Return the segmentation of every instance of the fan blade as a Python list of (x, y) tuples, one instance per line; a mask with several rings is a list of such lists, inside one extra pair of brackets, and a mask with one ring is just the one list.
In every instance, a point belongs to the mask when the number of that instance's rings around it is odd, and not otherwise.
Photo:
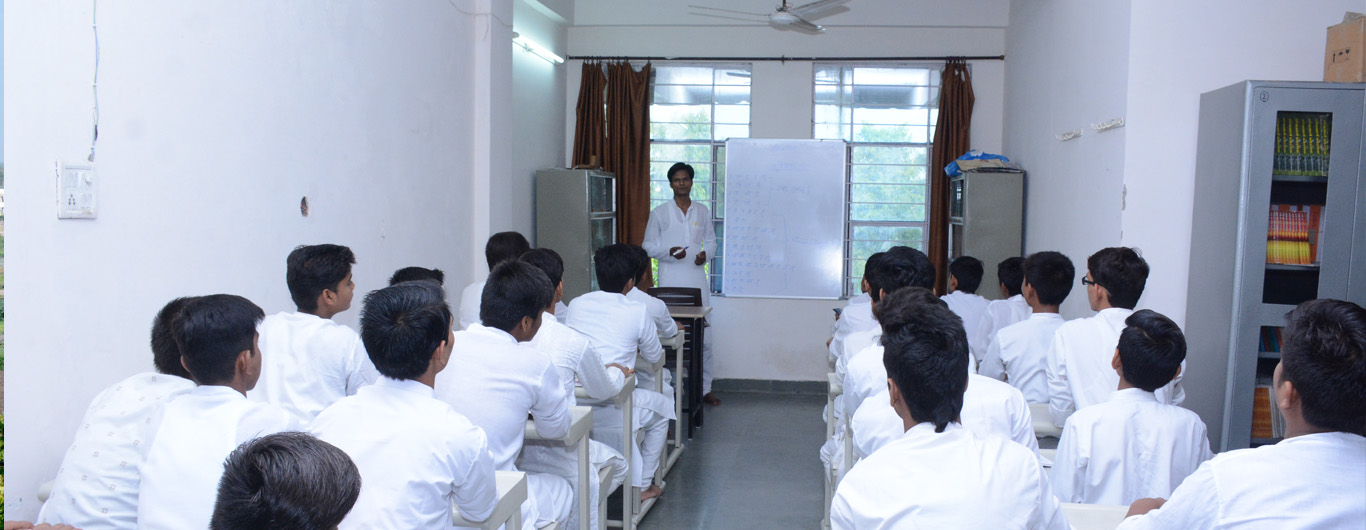
[(798, 17), (790, 25), (797, 28), (811, 32), (819, 33), (825, 31), (825, 28), (810, 22), (802, 18)]
[(788, 11), (802, 18), (813, 18), (827, 12), (848, 2), (848, 0), (820, 0), (788, 9)]
[(767, 14), (759, 13), (754, 13), (721, 8), (693, 5), (689, 5), (690, 8), (717, 11), (740, 14), (762, 17), (767, 17)]

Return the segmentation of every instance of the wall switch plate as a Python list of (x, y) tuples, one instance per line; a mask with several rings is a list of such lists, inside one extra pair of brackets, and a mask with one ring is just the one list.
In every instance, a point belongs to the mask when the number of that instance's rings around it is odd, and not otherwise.
[(96, 219), (96, 180), (93, 166), (88, 164), (65, 164), (59, 162), (57, 166), (57, 207), (59, 219)]

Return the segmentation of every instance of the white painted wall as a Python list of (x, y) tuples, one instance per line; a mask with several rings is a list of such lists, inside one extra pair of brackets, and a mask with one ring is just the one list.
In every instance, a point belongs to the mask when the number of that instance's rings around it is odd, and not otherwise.
[[(566, 157), (565, 123), (565, 73), (569, 67), (563, 64), (555, 65), (518, 47), (511, 48), (512, 80), (511, 114), (516, 141), (511, 154), (512, 167), (508, 178), (493, 196), (496, 207), (491, 211), (493, 231), (513, 230), (523, 233), (535, 244), (534, 216), (534, 172), (540, 169), (564, 166)], [(567, 26), (557, 18), (549, 16), (534, 6), (535, 0), (519, 0), (514, 3), (514, 30), (525, 38), (546, 47), (562, 57), (567, 53)]]
[[(156, 309), (175, 296), (224, 292), (245, 295), (270, 312), (291, 309), (284, 281), (284, 259), (292, 246), (329, 241), (351, 246), (359, 257), (354, 276), (362, 293), (380, 286), (395, 268), (415, 264), (442, 267), (455, 278), (471, 275), (470, 252), (483, 244), (472, 237), (474, 177), (487, 180), (490, 162), (477, 169), (472, 145), (493, 133), (474, 122), (476, 80), (485, 80), (489, 94), (510, 93), (509, 79), (476, 70), (476, 48), (503, 49), (487, 61), (510, 68), (509, 43), (493, 44), (500, 32), (479, 31), (491, 21), (468, 13), (503, 10), (510, 20), (511, 5), (425, 2), (394, 8), (388, 2), (184, 2), (100, 3), (100, 134), (95, 165), (99, 180), (99, 219), (55, 220), (54, 162), (84, 160), (90, 149), (94, 47), (90, 3), (20, 2), (5, 5), (5, 129), (23, 132), (5, 137), (9, 176), (7, 446), (6, 513), (14, 519), (36, 515), (36, 486), (51, 478), (90, 398), (113, 381), (151, 368), (147, 328)], [(312, 216), (302, 219), (297, 205), (306, 194), (312, 203)], [(360, 299), (340, 320), (354, 326)]]

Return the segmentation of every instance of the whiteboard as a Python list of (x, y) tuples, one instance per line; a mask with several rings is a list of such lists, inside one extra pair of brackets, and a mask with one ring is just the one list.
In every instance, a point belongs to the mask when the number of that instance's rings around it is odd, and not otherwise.
[(726, 142), (724, 228), (722, 262), (722, 292), (727, 296), (748, 297), (836, 299), (842, 296), (843, 278), (846, 143), (838, 140), (732, 139)]

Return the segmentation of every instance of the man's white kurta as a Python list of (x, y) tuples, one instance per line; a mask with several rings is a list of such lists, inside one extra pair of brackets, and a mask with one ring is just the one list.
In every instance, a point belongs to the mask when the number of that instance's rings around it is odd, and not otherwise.
[[(1106, 401), (1118, 385), (1119, 377), (1112, 365), (1120, 334), (1125, 327), (1125, 321), (1134, 311), (1130, 309), (1107, 308), (1088, 318), (1075, 319), (1064, 323), (1056, 331), (1047, 356), (1047, 376), (1049, 391), (1049, 409), (1054, 424), (1059, 427), (1064, 426), (1066, 418), (1077, 410)], [(1184, 359), (1181, 364), (1182, 369), (1173, 382), (1157, 390), (1155, 394), (1161, 403), (1180, 405), (1185, 397), (1181, 382), (1186, 364)]]
[(59, 468), (49, 498), (43, 505), (36, 522), (69, 525), (86, 530), (133, 528), (137, 522), (140, 458), (142, 446), (153, 438), (152, 423), (160, 415), (162, 407), (171, 400), (191, 391), (195, 386), (192, 381), (178, 376), (149, 372), (127, 378), (103, 390), (93, 399)]
[(1022, 392), (1029, 403), (1049, 403), (1047, 376), (1047, 354), (1057, 328), (1065, 322), (1058, 313), (1033, 313), (1026, 319), (1001, 329), (996, 335), (996, 340), (991, 342), (978, 367), (978, 374), (1005, 381)]
[(961, 318), (968, 337), (974, 336), (987, 307), (991, 301), (979, 295), (960, 291), (956, 291), (940, 297), (948, 306), (950, 310)]
[(638, 288), (634, 287), (625, 294), (628, 299), (644, 304), (650, 317), (655, 324), (659, 335), (666, 338), (676, 336), (679, 330), (675, 321), (670, 315), (667, 304), (662, 300), (650, 295)]
[(342, 530), (379, 528), (439, 530), (450, 528), (452, 501), (469, 520), (483, 520), (492, 514), (497, 498), (493, 464), (484, 432), (435, 396), (432, 388), (413, 380), (399, 381), (382, 377), (374, 384), (363, 388), (357, 395), (344, 398), (319, 414), (310, 429), (317, 437), (340, 448), (353, 460), (360, 472), (363, 486), (357, 502), (340, 526)]
[(879, 324), (873, 316), (871, 298), (865, 293), (849, 300), (848, 304), (844, 307), (836, 324), (829, 347), (830, 358), (837, 360), (847, 352), (857, 353), (857, 350), (848, 350), (844, 345), (845, 340), (850, 334), (860, 331), (870, 331), (880, 329)]
[(462, 292), (460, 302), (459, 312), (460, 330), (466, 329), (472, 324), (481, 323), (480, 312), (482, 293), (487, 281), (481, 281), (470, 284)]
[(1271, 446), (1225, 452), (1204, 463), (1180, 484), (1162, 507), (1145, 515), (1129, 517), (1120, 524), (1119, 530), (1166, 529), (1170, 530), (1315, 529), (1359, 529), (1366, 525), (1366, 449), (1366, 438), (1355, 434), (1332, 432), (1293, 437)]
[(995, 336), (996, 332), (1005, 327), (1024, 320), (1032, 314), (1032, 310), (1024, 299), (1022, 295), (1015, 295), (1006, 299), (990, 301), (979, 320), (974, 332), (968, 334), (970, 352), (979, 359), (983, 357)]
[(282, 312), (265, 318), (258, 327), (260, 349), (263, 355), (261, 376), (255, 388), (248, 392), (248, 398), (254, 401), (272, 403), (290, 413), (305, 425), (330, 404), (348, 395), (354, 395), (360, 387), (373, 383), (379, 376), (367, 354), (359, 335), (355, 330), (332, 320), (301, 312)]
[(218, 484), (224, 470), (223, 464), (228, 455), (241, 444), (256, 438), (298, 427), (289, 413), (271, 404), (250, 401), (238, 391), (225, 386), (206, 385), (197, 387), (165, 404), (159, 421), (153, 420), (155, 435), (143, 445), (147, 445), (140, 467), (140, 480), (138, 496), (138, 528), (144, 530), (179, 530), (208, 527), (217, 496)]
[(588, 338), (559, 321), (555, 314), (543, 313), (541, 327), (529, 343), (549, 357), (559, 373), (561, 383), (572, 405), (576, 405), (575, 389), (577, 380), (591, 399), (605, 400), (619, 393), (625, 381), (625, 374), (617, 368), (608, 368), (596, 351), (590, 346)]
[[(969, 378), (960, 417), (962, 425), (980, 437), (1000, 436), (1020, 444), (1038, 454), (1038, 444), (1033, 430), (1032, 417), (1026, 401), (1018, 390), (994, 379), (972, 374)], [(851, 427), (854, 438), (853, 442), (860, 457), (868, 455), (901, 436), (904, 428), (903, 423), (891, 405), (889, 390), (883, 390), (866, 399), (853, 415)]]
[(1046, 529), (1065, 530), (1069, 527), (1037, 459), (1028, 449), (999, 437), (984, 439), (955, 423), (949, 424), (943, 433), (935, 433), (933, 423), (920, 423), (854, 467), (839, 484), (831, 509), (832, 528), (868, 530), (917, 528)]
[(1114, 391), (1108, 401), (1082, 409), (1069, 417), (1063, 430), (1051, 471), (1051, 478), (1056, 494), (1062, 502), (1115, 505), (1128, 505), (1140, 498), (1167, 498), (1176, 487), (1202, 463), (1212, 457), (1205, 424), (1195, 413), (1181, 407), (1159, 403), (1153, 393), (1136, 388)]
[[(672, 287), (691, 287), (700, 288), (704, 306), (710, 306), (710, 284), (703, 265), (695, 265), (695, 259), (699, 252), (705, 251), (708, 262), (715, 254), (715, 230), (708, 208), (699, 201), (692, 201), (686, 215), (674, 200), (668, 200), (650, 212), (642, 245), (651, 258), (658, 260), (658, 285)], [(672, 247), (688, 247), (684, 258), (678, 259), (668, 254)]]

